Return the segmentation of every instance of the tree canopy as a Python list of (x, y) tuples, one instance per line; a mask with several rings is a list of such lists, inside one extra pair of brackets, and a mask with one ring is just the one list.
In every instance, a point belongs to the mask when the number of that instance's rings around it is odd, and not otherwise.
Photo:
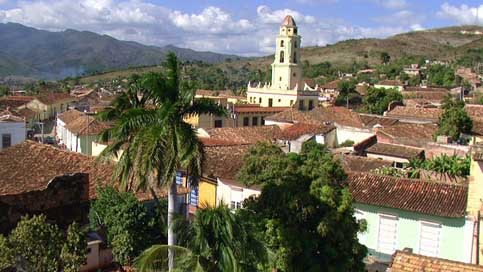
[(332, 156), (325, 147), (314, 142), (307, 142), (303, 146), (300, 154), (289, 153), (285, 154), (278, 147), (268, 144), (259, 144), (248, 153), (244, 160), (244, 165), (240, 171), (238, 178), (247, 185), (258, 185), (263, 187), (260, 196), (245, 201), (242, 211), (245, 220), (250, 220), (257, 229), (260, 240), (264, 243), (271, 253), (270, 267), (283, 271), (364, 271), (363, 259), (366, 254), (366, 248), (357, 241), (357, 232), (362, 228), (353, 215), (352, 199), (345, 182), (346, 176), (340, 164), (333, 160)]
[(381, 115), (388, 110), (389, 103), (396, 102), (402, 102), (403, 98), (402, 94), (396, 89), (372, 88), (371, 86), (368, 90), (363, 102), (363, 111), (373, 114), (377, 114)]
[(444, 99), (442, 109), (443, 107), (443, 112), (439, 120), (439, 127), (436, 135), (444, 135), (449, 136), (455, 141), (460, 139), (461, 133), (471, 133), (473, 126), (472, 120), (467, 113), (464, 107), (465, 105), (464, 101), (456, 100), (449, 96)]

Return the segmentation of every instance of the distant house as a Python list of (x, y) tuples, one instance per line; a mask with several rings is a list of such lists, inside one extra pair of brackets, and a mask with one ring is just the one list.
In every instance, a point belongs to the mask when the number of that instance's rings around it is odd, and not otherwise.
[(411, 249), (406, 249), (402, 250), (397, 250), (393, 256), (391, 262), (387, 271), (392, 272), (402, 272), (425, 271), (435, 271), (458, 272), (462, 271), (469, 272), (483, 272), (483, 266), (479, 265), (471, 264), (460, 262), (453, 261), (442, 258), (431, 257), (413, 253)]
[(26, 124), (25, 119), (13, 112), (8, 109), (0, 112), (0, 150), (23, 142), (26, 138)]
[(297, 123), (293, 125), (282, 130), (281, 134), (278, 138), (282, 143), (283, 147), (282, 149), (287, 152), (292, 152), (299, 153), (301, 150), (303, 144), (308, 141), (314, 141), (320, 144), (323, 144), (330, 148), (336, 147), (336, 127), (332, 125), (318, 125), (301, 123)]
[(416, 76), (420, 75), (420, 69), (419, 64), (412, 64), (408, 67), (403, 68), (403, 72), (408, 75), (411, 76)]
[(19, 108), (27, 108), (37, 113), (38, 120), (45, 120), (55, 118), (58, 113), (62, 113), (68, 109), (69, 104), (73, 103), (76, 99), (76, 98), (66, 93), (50, 93), (37, 96), (32, 100)]
[(424, 150), (420, 148), (415, 148), (407, 146), (402, 145), (388, 144), (381, 143), (377, 143), (366, 149), (367, 157), (371, 158), (375, 158), (393, 162), (394, 167), (399, 168), (404, 168), (405, 165), (410, 162), (411, 159), (424, 159)]
[(473, 237), (475, 223), (473, 219), (466, 216), (466, 212), (468, 193), (468, 186), (386, 176), (364, 173), (351, 173), (348, 179), (348, 185), (354, 201), (355, 217), (359, 220), (365, 219), (368, 229), (363, 233), (358, 233), (359, 241), (368, 248), (370, 256), (382, 262), (390, 262), (392, 256), (396, 251), (406, 248), (412, 248), (414, 252), (422, 255), (469, 263), (472, 261)]
[(61, 145), (62, 146), (71, 151), (82, 153), (88, 155), (93, 155), (92, 144), (97, 140), (99, 135), (106, 129), (109, 128), (109, 124), (100, 121), (93, 117), (75, 110), (70, 110), (58, 115), (57, 120), (56, 135)]
[(389, 89), (395, 89), (399, 91), (403, 91), (405, 86), (401, 81), (397, 80), (383, 80), (373, 86), (376, 88)]
[(394, 108), (386, 113), (385, 116), (401, 120), (406, 122), (425, 123), (437, 123), (442, 113), (442, 109), (438, 108), (429, 108), (413, 107), (395, 106)]
[(384, 160), (353, 155), (337, 154), (335, 157), (335, 159), (339, 160), (346, 173), (361, 172), (372, 172), (385, 167), (392, 167), (392, 162)]
[(411, 147), (415, 147), (422, 148), (428, 143), (434, 141), (434, 136), (439, 128), (436, 124), (428, 123), (414, 123), (398, 122), (388, 125), (380, 125), (374, 129), (377, 136), (377, 142), (380, 143), (393, 144), (406, 145)]

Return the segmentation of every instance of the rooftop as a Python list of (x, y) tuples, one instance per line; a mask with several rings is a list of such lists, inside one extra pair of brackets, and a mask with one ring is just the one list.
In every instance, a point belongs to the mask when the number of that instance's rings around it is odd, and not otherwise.
[(65, 124), (68, 124), (72, 122), (85, 114), (75, 109), (70, 109), (72, 110), (68, 110), (58, 115), (58, 119), (62, 120)]
[(235, 113), (276, 113), (285, 111), (290, 109), (290, 107), (261, 107), (260, 105), (256, 104), (241, 104), (239, 105), (234, 105), (233, 109)]
[(324, 135), (335, 129), (335, 126), (331, 125), (318, 125), (303, 123), (298, 123), (282, 130), (281, 134), (280, 139), (285, 140), (295, 140), (304, 135), (309, 135), (307, 134), (316, 135), (320, 135), (320, 134)]
[(368, 114), (359, 114), (360, 118), (362, 122), (365, 127), (372, 128), (377, 125), (380, 125), (384, 127), (393, 125), (399, 122), (397, 119), (378, 115)]
[(248, 151), (251, 145), (232, 145), (228, 146), (205, 146), (204, 150), (205, 152), (205, 156), (203, 164), (203, 176), (222, 178), (232, 180), (236, 180), (236, 175), (239, 170), (243, 164), (243, 158)]
[(88, 115), (82, 114), (77, 119), (72, 120), (68, 123), (66, 123), (65, 128), (71, 132), (77, 135), (99, 135), (101, 132), (110, 127), (108, 123), (99, 121), (93, 117)]
[(376, 85), (380, 85), (395, 86), (403, 86), (403, 83), (401, 81), (397, 80), (382, 80)]
[(219, 128), (205, 129), (211, 139), (215, 139), (219, 140), (228, 141), (240, 144), (254, 144), (258, 142), (271, 142), (278, 138), (281, 132), (280, 128), (274, 125), (272, 126), (266, 126), (244, 127), (231, 128), (227, 127), (223, 128)]
[(352, 155), (346, 155), (343, 154), (336, 156), (340, 161), (343, 167), (346, 172), (368, 172), (384, 167), (392, 167), (392, 162), (387, 161), (379, 159), (365, 157)]
[(447, 272), (459, 272), (463, 271), (470, 272), (483, 272), (483, 266), (473, 265), (475, 264), (470, 264), (432, 257), (425, 256), (408, 252), (398, 250), (394, 254), (388, 271), (393, 272), (412, 272), (417, 271), (434, 272), (438, 272), (442, 271)]
[(265, 120), (269, 120), (277, 122), (295, 123), (297, 122), (302, 123), (317, 124), (317, 125), (329, 123), (337, 123), (338, 125), (345, 126), (361, 128), (364, 126), (358, 114), (344, 107), (320, 107), (314, 109), (310, 111), (300, 111), (293, 109), (288, 110), (266, 117)]
[(24, 118), (22, 116), (15, 112), (8, 109), (6, 110), (0, 111), (0, 122), (25, 122)]
[(439, 120), (440, 115), (442, 114), (442, 110), (438, 108), (425, 108), (411, 107), (397, 106), (389, 112), (387, 112), (386, 116), (401, 119), (409, 119), (425, 121), (431, 121), (435, 122)]
[(45, 93), (35, 97), (36, 99), (45, 104), (48, 105), (54, 104), (60, 102), (66, 102), (75, 100), (75, 97), (74, 97), (67, 93)]
[(296, 27), (296, 24), (292, 16), (291, 15), (287, 15), (284, 19), (283, 24), (282, 22), (282, 26)]
[(423, 149), (415, 148), (407, 146), (401, 145), (389, 144), (381, 143), (377, 143), (366, 149), (367, 154), (368, 153), (383, 155), (397, 157), (408, 159), (412, 159), (421, 156), (424, 151)]
[(438, 127), (436, 124), (424, 124), (412, 123), (398, 122), (392, 125), (386, 126), (378, 130), (378, 133), (383, 133), (388, 136), (394, 139), (398, 140), (402, 143), (407, 144), (418, 146), (424, 142), (433, 141), (433, 135), (435, 135), (437, 131)]
[(6, 107), (16, 108), (26, 104), (34, 99), (34, 97), (32, 96), (3, 96), (5, 97), (0, 97), (0, 108), (8, 108)]
[(468, 186), (462, 185), (433, 182), (422, 180), (401, 178), (364, 173), (350, 173), (348, 179), (349, 189), (355, 202), (365, 204), (404, 210), (437, 216), (458, 218), (464, 216), (466, 211), (466, 204), (468, 192)]

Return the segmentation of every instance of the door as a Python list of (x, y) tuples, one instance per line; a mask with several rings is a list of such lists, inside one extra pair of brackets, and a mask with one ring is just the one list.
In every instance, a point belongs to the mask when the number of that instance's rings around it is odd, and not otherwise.
[(396, 216), (388, 215), (379, 215), (379, 222), (378, 245), (378, 251), (382, 253), (389, 254), (391, 255), (395, 252), (397, 244), (397, 235), (398, 219)]
[(273, 107), (273, 99), (271, 98), (269, 98), (268, 105), (268, 107)]
[(427, 256), (435, 257), (439, 257), (439, 249), (441, 230), (441, 225), (436, 223), (428, 222), (421, 222), (420, 231), (420, 239), (419, 241), (420, 245), (419, 254)]

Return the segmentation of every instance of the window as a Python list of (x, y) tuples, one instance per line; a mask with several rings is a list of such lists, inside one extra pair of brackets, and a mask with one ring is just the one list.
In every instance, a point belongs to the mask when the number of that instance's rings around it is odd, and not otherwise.
[(393, 162), (393, 167), (396, 168), (403, 169), (405, 166), (405, 164), (401, 162)]
[(2, 148), (6, 148), (11, 146), (11, 134), (2, 134)]
[(437, 223), (427, 222), (421, 222), (420, 229), (419, 250), (419, 254), (432, 257), (439, 257), (439, 250), (441, 231), (441, 225)]
[(308, 110), (312, 110), (314, 108), (313, 101), (314, 100), (309, 100), (308, 109)]
[[(294, 41), (294, 47), (297, 48), (297, 41)], [(296, 34), (296, 31), (295, 32)]]
[(283, 63), (284, 63), (284, 51), (281, 51), (280, 54), (280, 62)]
[(262, 98), (260, 96), (259, 101), (260, 105), (262, 102)]
[(290, 100), (290, 106), (294, 105), (293, 104), (293, 100)]
[(281, 101), (281, 99), (278, 99), (279, 104)]
[(297, 28), (294, 29), (294, 34), (297, 34)]
[(233, 209), (238, 209), (242, 207), (243, 197), (243, 189), (231, 188), (230, 195), (230, 208)]
[(243, 120), (243, 126), (246, 126), (244, 127), (249, 126), (249, 117), (244, 117)]
[(284, 40), (281, 40), (280, 45), (280, 47), (284, 47)]
[(293, 73), (293, 77), (296, 77), (296, 73)]
[(260, 121), (261, 125), (265, 125), (265, 122), (264, 117), (259, 118), (261, 119), (261, 123)]
[(221, 128), (222, 126), (222, 120), (215, 120), (214, 123), (214, 127), (217, 128)]
[(297, 63), (297, 56), (295, 51), (294, 53), (294, 57), (292, 58), (294, 58), (293, 62), (296, 63)]
[(379, 217), (379, 225), (378, 242), (377, 247), (379, 252), (387, 254), (392, 254), (395, 252), (397, 244), (397, 237), (398, 219), (396, 216), (390, 215), (381, 214)]
[(271, 98), (269, 98), (268, 105), (269, 107), (273, 107), (273, 99)]
[(304, 110), (305, 109), (304, 100), (300, 100), (299, 103), (299, 110)]
[(252, 120), (252, 126), (258, 126), (258, 117), (253, 117)]
[(282, 81), (282, 77), (279, 77), (279, 81)]

